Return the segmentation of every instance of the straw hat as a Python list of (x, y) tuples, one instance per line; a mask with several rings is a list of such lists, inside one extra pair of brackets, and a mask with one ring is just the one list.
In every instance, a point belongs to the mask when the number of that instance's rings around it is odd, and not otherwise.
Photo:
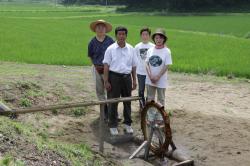
[(159, 28), (157, 29), (156, 30), (152, 35), (152, 39), (154, 42), (155, 35), (160, 35), (164, 37), (165, 38), (165, 42), (168, 38), (164, 29), (160, 28)]
[(92, 22), (90, 25), (90, 29), (94, 32), (95, 32), (96, 26), (99, 24), (104, 24), (106, 27), (106, 33), (110, 32), (112, 29), (112, 25), (104, 20), (99, 20)]

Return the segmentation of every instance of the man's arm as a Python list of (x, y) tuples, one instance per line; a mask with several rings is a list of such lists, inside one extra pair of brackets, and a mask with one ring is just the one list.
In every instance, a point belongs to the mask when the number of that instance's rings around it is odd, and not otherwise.
[(136, 67), (132, 67), (132, 90), (135, 90), (137, 85), (136, 78)]
[(109, 66), (111, 62), (111, 53), (109, 49), (109, 47), (105, 52), (103, 63), (104, 65), (104, 85), (107, 91), (110, 91), (111, 89), (111, 85), (109, 81)]
[(132, 90), (135, 90), (137, 85), (136, 77), (137, 79), (136, 74), (136, 67), (138, 64), (138, 59), (136, 54), (136, 50), (134, 47), (132, 53), (133, 53), (132, 66), (132, 72), (131, 70), (132, 78)]
[(111, 85), (109, 81), (109, 65), (106, 63), (104, 63), (104, 85), (107, 91), (110, 91), (111, 89)]
[(88, 45), (88, 56), (92, 63), (93, 64), (94, 64), (93, 61), (93, 57), (92, 59), (93, 55), (93, 51), (92, 42), (91, 40)]

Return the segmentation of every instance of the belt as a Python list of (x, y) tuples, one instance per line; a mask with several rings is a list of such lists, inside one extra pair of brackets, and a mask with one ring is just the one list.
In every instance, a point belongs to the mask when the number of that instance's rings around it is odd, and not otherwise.
[(132, 75), (130, 74), (126, 74), (114, 72), (113, 71), (109, 71), (110, 74), (121, 77), (126, 77)]

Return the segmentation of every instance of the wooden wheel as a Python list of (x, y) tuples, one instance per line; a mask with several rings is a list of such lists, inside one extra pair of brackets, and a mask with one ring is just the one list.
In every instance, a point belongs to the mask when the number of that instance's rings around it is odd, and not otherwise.
[(151, 101), (146, 103), (141, 113), (141, 128), (144, 136), (144, 140), (147, 141), (151, 138), (148, 137), (150, 137), (149, 135), (150, 129), (149, 131), (150, 125), (148, 119), (148, 111), (153, 109), (158, 112), (159, 112), (162, 117), (163, 121), (158, 127), (159, 130), (161, 134), (162, 139), (160, 140), (158, 134), (158, 141), (156, 137), (154, 138), (156, 139), (152, 139), (150, 147), (150, 150), (156, 155), (160, 157), (164, 156), (165, 154), (168, 150), (169, 146), (172, 142), (172, 135), (170, 125), (170, 121), (169, 117), (167, 113), (164, 109), (164, 107), (157, 103), (153, 101)]

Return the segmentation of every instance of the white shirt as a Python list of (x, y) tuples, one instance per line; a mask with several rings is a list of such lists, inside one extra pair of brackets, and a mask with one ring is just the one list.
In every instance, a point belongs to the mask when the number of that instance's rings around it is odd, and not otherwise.
[(146, 66), (145, 62), (147, 54), (147, 50), (152, 47), (154, 47), (154, 44), (150, 42), (149, 42), (145, 44), (142, 42), (138, 43), (135, 47), (135, 51), (138, 61), (136, 69), (136, 73), (142, 75), (146, 75)]
[[(173, 64), (172, 63), (171, 53), (170, 49), (169, 49), (165, 47), (161, 49), (157, 49), (154, 47), (153, 47), (149, 49), (147, 53), (146, 63), (148, 63), (151, 73), (153, 76), (157, 76), (160, 72), (164, 66)], [(160, 79), (156, 83), (152, 83), (148, 75), (146, 77), (146, 84), (149, 85), (160, 88), (166, 88), (167, 86), (167, 72), (163, 75), (162, 75)]]
[(136, 67), (137, 63), (137, 60), (134, 49), (130, 44), (126, 43), (125, 45), (126, 46), (122, 48), (115, 42), (107, 48), (107, 49), (104, 56), (103, 64), (108, 64), (109, 66), (109, 70), (115, 72), (125, 74), (130, 74), (132, 70), (132, 67)]

